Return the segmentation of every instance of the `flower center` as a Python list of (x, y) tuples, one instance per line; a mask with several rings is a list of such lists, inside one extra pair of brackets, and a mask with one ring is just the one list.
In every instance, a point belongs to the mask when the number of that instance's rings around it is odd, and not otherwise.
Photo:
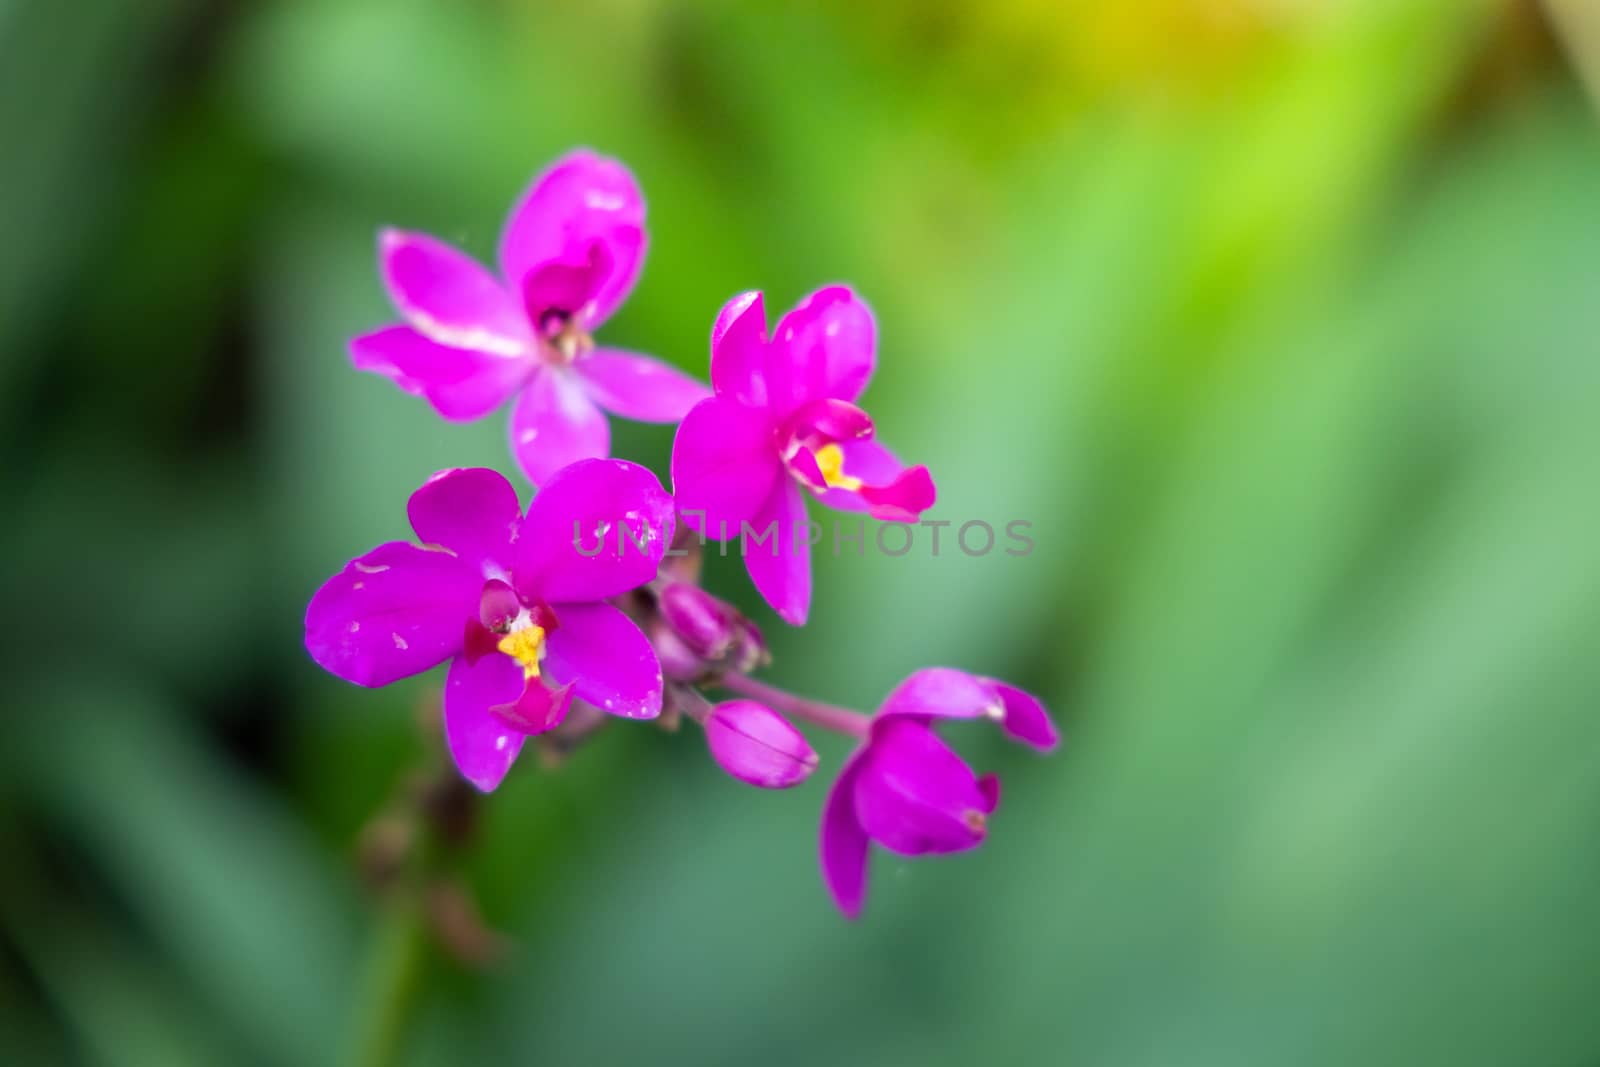
[(511, 657), (521, 665), (526, 679), (538, 678), (540, 674), (540, 661), (544, 647), (546, 632), (543, 627), (531, 623), (518, 629), (513, 630), (500, 639), (496, 647), (501, 652)]
[(815, 450), (814, 457), (828, 487), (856, 491), (863, 487), (861, 479), (845, 473), (843, 468), (844, 458), (841, 447), (835, 443), (829, 443)]
[(539, 321), (539, 331), (549, 361), (561, 365), (567, 365), (588, 354), (594, 347), (594, 342), (590, 334), (582, 326), (581, 317), (559, 309), (550, 309), (541, 315)]

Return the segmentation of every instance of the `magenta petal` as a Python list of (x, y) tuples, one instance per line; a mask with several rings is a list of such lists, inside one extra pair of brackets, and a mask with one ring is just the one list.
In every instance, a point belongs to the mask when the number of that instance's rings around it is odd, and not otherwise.
[(759, 536), (772, 529), (774, 533), (759, 543), (753, 535), (742, 548), (746, 568), (757, 590), (780, 617), (792, 625), (803, 625), (808, 615), (812, 589), (810, 551), (804, 493), (795, 481), (784, 478), (749, 524)]
[(612, 270), (594, 295), (594, 324), (606, 319), (632, 288), (641, 267), (646, 244), (644, 200), (632, 175), (622, 164), (585, 149), (567, 154), (539, 176), (509, 216), (499, 246), (501, 272), (508, 286), (520, 292), (525, 276), (544, 262), (561, 259), (571, 250), (597, 241), (604, 245)]
[(713, 387), (719, 396), (755, 407), (765, 407), (768, 398), (764, 377), (767, 343), (763, 297), (759, 291), (749, 291), (734, 297), (721, 310), (712, 330), (710, 372)]
[(531, 334), (520, 304), (489, 271), (466, 254), (441, 241), (424, 234), (386, 229), (379, 236), (380, 271), (395, 307), (411, 326), (435, 342), (452, 347), (480, 350), (507, 357), (528, 353)]
[(413, 529), (422, 543), (441, 545), (481, 571), (486, 563), (502, 571), (510, 567), (512, 546), (522, 513), (514, 487), (498, 472), (483, 468), (458, 468), (438, 472), (413, 493), (408, 504), (408, 515)]
[(981, 844), (986, 832), (986, 816), (993, 806), (969, 767), (925, 725), (903, 718), (893, 718), (876, 723), (854, 789), (856, 815), (868, 836), (890, 850), (906, 856), (964, 851)]
[(713, 539), (722, 541), (739, 535), (741, 523), (754, 517), (770, 496), (783, 470), (764, 411), (716, 396), (695, 406), (680, 424), (674, 442), (671, 464), (675, 498), (688, 526)]
[[(673, 503), (650, 470), (622, 460), (583, 460), (562, 470), (533, 498), (518, 538), (514, 575), (516, 587), (524, 597), (556, 603), (563, 601), (595, 601), (619, 595), (652, 580), (671, 541), (674, 526)], [(557, 609), (563, 630), (568, 624), (564, 610)]]
[(604, 603), (562, 603), (554, 605), (562, 625), (546, 638), (545, 671), (559, 683), (574, 685), (578, 698), (610, 714), (637, 719), (651, 719), (660, 714), (663, 682), (661, 669), (650, 642), (631, 619), (619, 609)]
[(443, 418), (459, 421), (478, 419), (499, 407), (525, 380), (534, 364), (526, 357), (503, 356), (477, 350), (454, 348), (436, 343), (410, 327), (396, 325), (354, 338), (350, 344), (351, 359), (356, 369), (385, 375), (405, 392), (426, 399)]
[(774, 789), (793, 787), (806, 779), (818, 767), (818, 756), (801, 733), (780, 715), (763, 705), (751, 700), (736, 700), (715, 705), (705, 723), (706, 739), (714, 760), (731, 776), (755, 787)]
[(908, 716), (921, 719), (936, 718), (1001, 718), (1004, 708), (1003, 698), (995, 682), (952, 668), (935, 667), (916, 671), (897, 686), (884, 701), (878, 713), (880, 719), (896, 716)]
[(581, 380), (565, 368), (541, 368), (531, 378), (515, 404), (510, 423), (511, 450), (526, 477), (536, 485), (544, 485), (561, 469), (578, 460), (609, 455), (610, 437), (608, 418), (590, 400)]
[(826, 478), (815, 453), (807, 446), (797, 445), (786, 456), (785, 465), (789, 473), (814, 492), (821, 492), (826, 485)]
[[(613, 271), (607, 248), (600, 242), (592, 241), (582, 247), (569, 249), (565, 258), (539, 264), (523, 278), (522, 296), (528, 319), (546, 337), (548, 328), (561, 326), (568, 319), (575, 319), (587, 330), (594, 325), (595, 300)], [(551, 315), (560, 316), (560, 321), (550, 322)]]
[(314, 660), (328, 671), (358, 685), (376, 687), (431, 669), (461, 648), (464, 621), (476, 615), (482, 579), (475, 569), (450, 553), (423, 549), (403, 542), (389, 542), (350, 562), (313, 595), (305, 615), (305, 646)]
[(875, 366), (876, 328), (870, 308), (846, 286), (828, 286), (808, 296), (775, 327), (765, 363), (769, 407), (782, 414), (808, 402), (830, 397), (853, 403), (866, 388)]
[(917, 466), (903, 472), (887, 485), (863, 485), (858, 492), (873, 517), (882, 521), (917, 522), (923, 512), (933, 507), (937, 498), (936, 487), (926, 466)]
[(565, 719), (573, 699), (573, 686), (569, 684), (551, 688), (538, 676), (526, 678), (523, 688), (516, 699), (491, 705), (490, 711), (512, 729), (531, 735), (541, 734), (559, 727)]
[(610, 412), (634, 420), (650, 422), (676, 422), (682, 420), (691, 408), (711, 395), (710, 389), (692, 377), (652, 357), (619, 350), (600, 348), (576, 362), (572, 368), (585, 382), (591, 399)]
[(827, 443), (840, 443), (853, 440), (871, 438), (874, 432), (874, 422), (864, 410), (853, 404), (832, 397), (807, 402), (796, 409), (783, 424), (783, 437), (814, 447)]
[(524, 675), (521, 667), (507, 655), (486, 655), (470, 666), (464, 656), (454, 659), (447, 676), (443, 698), (443, 715), (448, 750), (461, 775), (482, 792), (491, 792), (498, 786), (521, 751), (526, 733), (513, 728), (490, 708), (518, 700), (524, 688)]
[(999, 806), (1001, 795), (1001, 785), (997, 776), (993, 774), (986, 774), (978, 778), (977, 783), (978, 791), (988, 806), (983, 809), (985, 814), (992, 814)]
[(860, 749), (847, 759), (829, 793), (824, 806), (820, 829), (819, 856), (823, 879), (836, 904), (847, 917), (853, 919), (859, 917), (866, 891), (869, 838), (857, 819), (854, 798), (857, 774), (866, 749)]
[(478, 622), (480, 628), (491, 632), (497, 641), (498, 635), (506, 633), (523, 608), (520, 598), (511, 585), (502, 579), (492, 578), (486, 581), (480, 595)]
[[(487, 627), (479, 619), (469, 619), (464, 627), (461, 655), (469, 666), (474, 665), (483, 657), (498, 653), (502, 635)], [(494, 608), (480, 608), (481, 615), (488, 615)], [(485, 600), (490, 599), (487, 586)]]
[(1051, 751), (1058, 745), (1059, 736), (1041, 701), (1036, 697), (1012, 686), (992, 679), (985, 679), (999, 693), (1004, 705), (1001, 726), (1009, 736), (1042, 751)]

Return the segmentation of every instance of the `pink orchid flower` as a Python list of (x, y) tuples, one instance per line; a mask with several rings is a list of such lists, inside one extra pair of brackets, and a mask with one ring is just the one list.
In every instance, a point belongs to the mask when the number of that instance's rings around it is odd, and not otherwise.
[(704, 385), (650, 356), (595, 345), (591, 335), (627, 297), (639, 274), (646, 246), (643, 198), (631, 173), (619, 162), (582, 150), (568, 154), (538, 178), (510, 215), (499, 244), (499, 278), (469, 256), (434, 237), (387, 228), (379, 238), (380, 271), (392, 301), (405, 321), (353, 339), (350, 348), (355, 367), (385, 375), (406, 392), (425, 398), (445, 419), (464, 421), (485, 417), (517, 393), (510, 424), (510, 447), (525, 476), (538, 485), (575, 460), (610, 455), (610, 430), (605, 411), (644, 422), (675, 422), (710, 392)]
[(711, 337), (711, 377), (715, 395), (691, 409), (677, 431), (671, 463), (675, 494), (686, 523), (714, 540), (745, 536), (744, 562), (755, 586), (780, 617), (795, 626), (805, 623), (812, 594), (804, 488), (829, 507), (866, 512), (881, 520), (914, 522), (935, 503), (936, 488), (925, 466), (907, 467), (875, 439), (873, 421), (855, 402), (867, 386), (875, 365), (875, 324), (869, 308), (847, 287), (832, 286), (816, 291), (782, 319), (769, 339), (761, 293), (749, 292), (734, 298), (721, 310)]
[(603, 711), (628, 718), (653, 719), (661, 710), (663, 678), (652, 644), (626, 614), (605, 601), (651, 581), (672, 538), (673, 503), (650, 471), (625, 461), (590, 459), (571, 465), (552, 477), (522, 515), (515, 490), (499, 473), (481, 468), (442, 470), (411, 495), (407, 512), (420, 545), (396, 541), (383, 544), (347, 564), (312, 596), (305, 618), (305, 646), (314, 660), (334, 675), (361, 686), (379, 687), (450, 661), (442, 708), (449, 751), (463, 776), (486, 793), (498, 787), (528, 737), (559, 726), (575, 696)]
[(930, 668), (912, 674), (887, 697), (868, 727), (864, 743), (847, 759), (825, 802), (820, 835), (820, 858), (824, 880), (839, 908), (850, 918), (858, 917), (865, 897), (870, 841), (903, 856), (952, 853), (976, 848), (986, 837), (988, 818), (999, 805), (999, 780), (993, 775), (978, 776), (932, 730), (934, 720), (986, 718), (998, 722), (1008, 736), (1045, 752), (1056, 747), (1057, 732), (1038, 698), (998, 681), (947, 668)]

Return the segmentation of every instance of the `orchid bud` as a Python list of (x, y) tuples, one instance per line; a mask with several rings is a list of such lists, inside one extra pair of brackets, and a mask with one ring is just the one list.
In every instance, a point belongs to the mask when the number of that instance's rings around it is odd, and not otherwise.
[(675, 582), (666, 585), (659, 594), (660, 613), (667, 626), (688, 653), (701, 661), (699, 674), (729, 670), (745, 672), (767, 660), (766, 646), (758, 628), (729, 604), (693, 585)]
[(693, 654), (705, 659), (716, 659), (733, 639), (733, 630), (726, 604), (697, 586), (681, 583), (671, 583), (663, 588), (660, 595), (661, 612), (667, 623)]
[(650, 628), (650, 638), (665, 677), (677, 682), (694, 682), (706, 674), (705, 663), (693, 653), (670, 627), (658, 622)]
[(818, 766), (818, 756), (801, 733), (780, 715), (763, 705), (750, 700), (735, 700), (715, 705), (703, 723), (712, 757), (730, 775), (748, 784), (763, 788), (789, 788), (805, 780)]

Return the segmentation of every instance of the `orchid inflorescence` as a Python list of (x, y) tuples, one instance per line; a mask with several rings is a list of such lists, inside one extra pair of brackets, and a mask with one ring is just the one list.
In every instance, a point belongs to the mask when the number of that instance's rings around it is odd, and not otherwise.
[[(498, 787), (530, 737), (571, 735), (611, 716), (700, 723), (714, 761), (736, 779), (764, 789), (798, 786), (818, 767), (818, 756), (791, 719), (857, 739), (823, 806), (819, 848), (824, 880), (842, 912), (854, 918), (863, 906), (870, 843), (905, 856), (966, 851), (981, 843), (1000, 794), (994, 775), (979, 777), (932, 730), (941, 719), (991, 719), (1011, 738), (1047, 752), (1057, 734), (1039, 699), (1002, 682), (946, 667), (914, 671), (871, 716), (796, 696), (750, 677), (770, 659), (758, 625), (699, 585), (698, 544), (738, 538), (753, 586), (785, 623), (804, 625), (812, 596), (809, 539), (788, 534), (806, 522), (806, 492), (824, 505), (894, 522), (916, 522), (936, 499), (928, 469), (904, 464), (875, 438), (873, 421), (857, 403), (876, 366), (875, 323), (865, 303), (844, 285), (818, 289), (768, 330), (761, 293), (744, 293), (725, 304), (711, 331), (710, 388), (647, 355), (597, 346), (592, 334), (632, 291), (647, 247), (643, 199), (630, 172), (616, 161), (577, 150), (540, 176), (511, 214), (500, 241), (498, 277), (463, 253), (429, 236), (386, 229), (378, 240), (380, 273), (403, 322), (353, 339), (354, 366), (382, 374), (450, 420), (480, 419), (514, 396), (509, 443), (519, 469), (539, 489), (525, 511), (506, 477), (484, 468), (440, 470), (411, 495), (407, 513), (418, 543), (390, 541), (351, 561), (316, 592), (307, 608), (305, 645), (315, 662), (347, 682), (379, 687), (450, 661), (442, 699), (446, 747), (462, 777), (486, 794)], [(611, 458), (607, 412), (636, 420), (678, 423), (671, 461), (673, 496), (646, 467)], [(702, 694), (713, 689), (736, 695), (714, 704)]]

